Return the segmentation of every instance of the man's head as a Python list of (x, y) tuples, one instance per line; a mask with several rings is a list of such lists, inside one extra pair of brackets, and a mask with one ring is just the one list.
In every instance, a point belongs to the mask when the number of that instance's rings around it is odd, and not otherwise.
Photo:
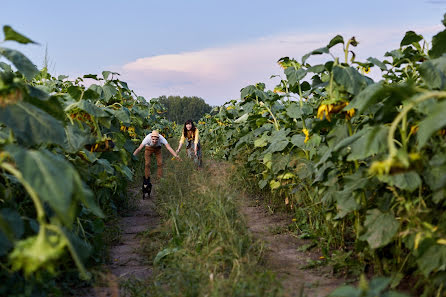
[(152, 143), (157, 143), (159, 138), (159, 132), (157, 130), (153, 130), (151, 133), (151, 137)]

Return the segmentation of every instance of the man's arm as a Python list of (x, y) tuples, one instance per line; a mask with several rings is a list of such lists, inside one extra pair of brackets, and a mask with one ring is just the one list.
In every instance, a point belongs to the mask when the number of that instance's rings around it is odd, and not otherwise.
[(166, 147), (169, 151), (174, 157), (179, 158), (179, 156), (177, 154), (171, 147), (167, 142), (165, 145)]
[(142, 142), (141, 145), (134, 151), (133, 155), (136, 156), (141, 150), (144, 146), (144, 145)]

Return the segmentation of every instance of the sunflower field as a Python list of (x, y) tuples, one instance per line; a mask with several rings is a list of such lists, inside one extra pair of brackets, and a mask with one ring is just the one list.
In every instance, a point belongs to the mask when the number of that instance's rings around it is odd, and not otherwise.
[[(267, 90), (262, 82), (242, 88), (240, 100), (231, 100), (200, 120), (199, 126), (205, 146), (213, 156), (234, 160), (244, 167), (248, 178), (255, 182), (259, 190), (284, 203), (294, 213), (296, 230), (301, 238), (312, 238), (334, 270), (390, 276), (392, 288), (407, 283), (418, 296), (444, 296), (446, 287), (446, 34), (444, 30), (433, 36), (431, 43), (413, 31), (407, 32), (401, 41), (399, 48), (386, 52), (384, 61), (371, 57), (364, 61), (357, 61), (355, 51), (358, 42), (355, 38), (345, 39), (339, 35), (330, 40), (326, 46), (310, 52), (298, 60), (286, 56), (277, 62), (284, 70), (279, 83), (273, 90)], [(375, 80), (368, 76), (370, 70), (380, 73)], [(311, 60), (322, 61), (310, 65)], [(446, 26), (446, 16), (442, 24)]]
[(148, 102), (142, 97), (136, 96), (126, 83), (118, 79), (118, 73), (105, 71), (100, 75), (86, 75), (72, 81), (66, 76), (52, 77), (45, 68), (39, 71), (33, 63), (19, 51), (4, 47), (7, 42), (26, 44), (35, 42), (8, 26), (3, 26), (4, 40), (0, 48), (0, 260), (1, 296), (38, 296), (42, 290), (55, 288), (55, 276), (71, 276), (88, 280), (92, 276), (85, 267), (89, 264), (100, 262), (103, 252), (103, 235), (107, 217), (117, 213), (127, 199), (127, 185), (132, 179), (134, 172), (133, 167), (139, 163), (131, 154), (148, 131), (157, 129), (168, 138), (173, 132), (173, 125), (162, 117), (165, 108), (155, 100)]

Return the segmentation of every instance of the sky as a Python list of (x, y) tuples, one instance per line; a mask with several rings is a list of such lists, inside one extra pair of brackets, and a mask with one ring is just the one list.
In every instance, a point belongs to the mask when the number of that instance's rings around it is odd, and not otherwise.
[[(227, 101), (240, 98), (240, 88), (263, 81), (271, 90), (278, 83), (279, 77), (269, 78), (273, 75), (284, 75), (276, 61), (285, 55), (299, 60), (303, 55), (328, 43), (331, 38), (338, 34), (343, 35), (345, 40), (353, 36), (360, 42), (355, 51), (358, 60), (364, 60), (371, 56), (382, 59), (385, 52), (397, 48), (405, 32), (411, 30), (423, 35), (429, 43), (432, 36), (444, 28), (441, 22), (446, 11), (446, 0), (387, 0), (361, 1), (357, 0), (319, 1), (284, 0), (280, 1), (214, 0), (169, 0), (159, 1), (145, 0), (131, 1), (102, 0), (54, 1), (47, 0), (33, 1), (16, 0), (1, 2), (0, 25), (10, 25), (17, 31), (39, 43), (39, 45), (21, 45), (8, 41), (0, 45), (20, 50), (40, 68), (44, 65), (45, 51), (47, 51), (49, 69), (53, 76), (69, 75), (71, 79), (90, 73), (100, 74), (104, 69), (120, 73), (120, 79), (126, 81), (131, 89), (148, 100), (162, 95), (199, 96), (211, 105), (220, 105)], [(310, 58), (309, 63), (321, 61), (326, 57)]]

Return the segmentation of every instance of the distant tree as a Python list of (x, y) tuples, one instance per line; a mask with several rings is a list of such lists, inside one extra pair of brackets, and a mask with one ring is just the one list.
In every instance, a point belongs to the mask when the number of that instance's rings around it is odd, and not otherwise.
[(183, 123), (189, 119), (193, 120), (195, 123), (205, 114), (211, 112), (212, 106), (208, 105), (202, 98), (196, 97), (191, 97), (169, 96), (162, 96), (158, 98), (160, 103), (164, 105), (167, 109), (166, 118), (179, 124)]

